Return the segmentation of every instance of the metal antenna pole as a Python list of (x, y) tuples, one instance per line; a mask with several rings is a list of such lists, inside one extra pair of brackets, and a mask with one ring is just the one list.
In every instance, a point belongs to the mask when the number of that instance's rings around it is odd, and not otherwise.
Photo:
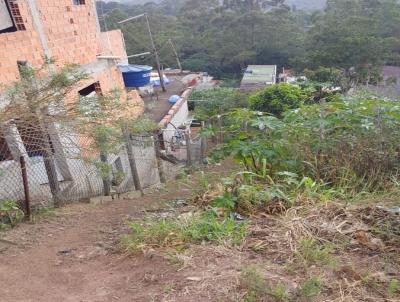
[(124, 20), (118, 22), (118, 24), (122, 24), (139, 18), (144, 17), (146, 18), (146, 22), (150, 39), (152, 45), (152, 49), (155, 57), (157, 68), (158, 73), (160, 80), (161, 87), (164, 92), (166, 92), (166, 90), (162, 71), (158, 52), (154, 42), (153, 34), (152, 33), (149, 20), (147, 13), (146, 13), (132, 17), (130, 17)]
[(161, 69), (161, 63), (160, 65), (159, 55), (156, 47), (154, 41), (151, 29), (150, 24), (147, 13), (146, 12), (145, 16), (149, 34), (153, 50), (154, 53), (157, 66), (157, 69), (160, 80), (160, 84), (163, 91), (164, 92), (166, 92), (166, 90), (164, 82), (163, 73)]
[(168, 41), (171, 46), (172, 49), (174, 53), (175, 57), (177, 61), (178, 66), (181, 72), (183, 71), (179, 56), (177, 52), (173, 42), (172, 39), (169, 39)]

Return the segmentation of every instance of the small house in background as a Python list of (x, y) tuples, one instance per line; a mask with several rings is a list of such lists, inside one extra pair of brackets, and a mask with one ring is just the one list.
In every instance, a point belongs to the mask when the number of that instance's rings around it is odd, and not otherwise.
[(276, 84), (277, 70), (277, 65), (249, 65), (244, 73), (243, 78), (241, 82), (240, 89), (245, 90), (252, 90), (259, 89), (263, 88), (267, 86)]
[(294, 84), (299, 81), (305, 81), (308, 79), (303, 75), (295, 75), (295, 72), (291, 69), (282, 68), (282, 72), (280, 73), (278, 77), (279, 79), (279, 83), (285, 83)]
[(386, 87), (393, 87), (397, 95), (400, 95), (400, 67), (398, 66), (384, 66), (383, 69), (383, 85)]

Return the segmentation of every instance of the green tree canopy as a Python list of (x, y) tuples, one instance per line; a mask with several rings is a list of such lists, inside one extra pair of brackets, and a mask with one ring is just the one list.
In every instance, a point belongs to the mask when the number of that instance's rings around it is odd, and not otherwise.
[(250, 102), (251, 109), (254, 110), (270, 113), (279, 117), (286, 111), (289, 109), (294, 109), (300, 107), (305, 100), (306, 99), (306, 95), (300, 87), (289, 84), (283, 83), (281, 84), (273, 85), (265, 88), (265, 89), (255, 94), (251, 95), (249, 100)]

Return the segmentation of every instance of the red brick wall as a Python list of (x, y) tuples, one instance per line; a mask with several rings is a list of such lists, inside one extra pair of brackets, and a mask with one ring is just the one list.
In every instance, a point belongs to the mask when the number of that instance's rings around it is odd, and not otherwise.
[[(36, 4), (51, 55), (58, 66), (66, 63), (87, 64), (97, 60), (97, 55), (112, 55), (126, 57), (122, 34), (119, 30), (112, 31), (107, 34), (99, 32), (93, 0), (86, 0), (86, 5), (74, 5), (72, 0), (36, 0)], [(18, 79), (19, 75), (17, 63), (18, 60), (30, 62), (34, 66), (39, 66), (43, 63), (44, 51), (38, 34), (35, 30), (32, 17), (26, 0), (18, 0), (18, 4), (27, 31), (22, 31), (0, 34), (0, 84), (7, 85)], [(82, 83), (81, 88), (99, 80), (102, 89), (105, 93), (115, 88), (120, 89), (123, 93), (122, 99), (126, 99), (125, 91), (122, 76), (117, 67), (114, 66), (107, 70), (93, 76), (87, 83)], [(136, 93), (132, 93), (135, 103), (143, 105), (140, 96)], [(78, 87), (75, 92), (68, 97), (68, 102), (77, 98)], [(141, 111), (141, 108), (137, 108), (133, 111)], [(0, 86), (0, 91), (4, 89)]]
[(113, 31), (103, 32), (102, 31), (101, 35), (102, 54), (107, 55), (119, 56), (122, 59), (126, 59), (127, 55), (124, 42), (124, 38), (122, 33), (121, 30), (111, 30)]
[[(98, 30), (96, 16), (93, 4), (93, 0), (86, 0), (86, 5), (73, 5), (73, 0), (36, 0), (36, 4), (52, 57), (60, 65), (67, 63), (86, 64), (96, 60), (96, 56), (101, 53), (101, 39)], [(26, 0), (18, 0), (18, 4), (27, 31), (20, 31), (0, 34), (0, 83), (4, 84), (8, 84), (18, 78), (17, 60), (27, 60), (34, 66), (42, 65), (43, 61), (44, 51), (37, 32), (35, 30), (32, 17)]]
[(42, 57), (43, 59), (44, 54), (38, 34), (34, 31), (32, 18), (29, 12), (29, 8), (25, 1), (18, 1), (18, 5), (26, 27), (26, 31), (20, 31), (0, 34), (0, 84), (5, 85), (18, 79), (18, 71), (17, 62), (18, 60), (27, 61), (34, 65), (41, 65), (43, 62)]
[(101, 53), (101, 45), (100, 34), (98, 30), (97, 22), (93, 4), (93, 0), (86, 0), (84, 5), (74, 5), (72, 0), (37, 0), (37, 4), (46, 37), (47, 37), (49, 47), (53, 57), (58, 63), (67, 63), (86, 64), (95, 60), (97, 55)]

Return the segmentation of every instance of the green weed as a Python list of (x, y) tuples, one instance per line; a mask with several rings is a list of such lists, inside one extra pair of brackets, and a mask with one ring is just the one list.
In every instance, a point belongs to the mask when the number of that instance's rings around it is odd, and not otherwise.
[(389, 296), (392, 296), (396, 294), (400, 289), (400, 285), (398, 280), (397, 279), (394, 279), (390, 280), (390, 281), (388, 285), (388, 292)]
[(163, 290), (165, 294), (170, 294), (175, 291), (176, 285), (174, 282), (170, 282), (172, 283), (168, 283), (164, 286)]
[(275, 285), (270, 287), (269, 292), (270, 296), (272, 296), (275, 301), (278, 302), (284, 302), (289, 300), (289, 295), (288, 291), (286, 287), (283, 283), (279, 282), (279, 283)]
[(24, 217), (24, 213), (19, 207), (16, 201), (10, 200), (9, 201), (5, 201), (1, 203), (0, 204), (0, 222), (2, 225), (0, 228), (1, 229), (3, 230), (8, 229), (8, 225), (11, 228), (15, 226), (20, 222), (22, 221)]
[(321, 265), (319, 266), (328, 265), (334, 265), (335, 262), (331, 254), (332, 250), (332, 246), (325, 244), (320, 243), (314, 239), (305, 238), (300, 241), (298, 249), (295, 255), (295, 265), (302, 267), (306, 269), (312, 265)]
[(132, 233), (122, 238), (123, 245), (128, 249), (135, 252), (140, 251), (146, 248), (175, 247), (179, 247), (189, 243), (213, 242), (222, 243), (228, 242), (233, 245), (237, 245), (241, 244), (246, 234), (246, 224), (237, 221), (229, 217), (219, 217), (212, 211), (205, 211), (194, 214), (190, 217), (185, 219), (179, 218), (166, 218), (154, 220), (148, 220), (137, 222), (130, 222)]
[[(323, 288), (323, 283), (320, 278), (316, 277), (312, 277), (301, 284), (300, 289), (300, 296), (307, 299), (314, 297), (320, 294)], [(308, 301), (310, 300), (305, 300)]]
[(41, 207), (37, 209), (33, 212), (32, 219), (34, 222), (39, 220), (48, 218), (53, 217), (56, 215), (56, 212), (54, 208), (48, 207)]
[(263, 297), (267, 296), (268, 289), (263, 275), (258, 271), (256, 267), (250, 266), (243, 269), (241, 273), (240, 279), (240, 283), (242, 288), (246, 289), (246, 294), (241, 302), (255, 302), (262, 301)]

